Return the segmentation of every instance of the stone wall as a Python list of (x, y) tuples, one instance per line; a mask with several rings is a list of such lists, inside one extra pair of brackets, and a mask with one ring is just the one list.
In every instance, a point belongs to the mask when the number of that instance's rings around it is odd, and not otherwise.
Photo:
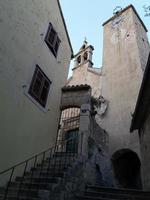
[(150, 142), (150, 115), (148, 115), (146, 119), (143, 127), (140, 131), (139, 134), (141, 147), (142, 167), (143, 184), (143, 188), (147, 190), (150, 190), (150, 172), (149, 174), (150, 168), (150, 144), (149, 146)]
[[(102, 88), (102, 96), (109, 102), (109, 107), (105, 116), (103, 122), (101, 126), (108, 132), (110, 140), (110, 144), (109, 145), (111, 154), (118, 150), (123, 148), (127, 148), (131, 149), (137, 153), (140, 158), (140, 151), (138, 135), (135, 133), (130, 134), (130, 124), (134, 110), (137, 97), (140, 87), (143, 75), (143, 71), (144, 65), (147, 60), (147, 53), (149, 50), (149, 45), (147, 44), (148, 38), (147, 40), (146, 30), (144, 29), (142, 24), (137, 17), (132, 7), (131, 6), (120, 14), (118, 18), (119, 23), (117, 25), (117, 16), (113, 19), (108, 22), (104, 25), (104, 36), (103, 65)], [(143, 57), (141, 52), (146, 52), (145, 56)], [(145, 46), (142, 42), (142, 38), (145, 40)]]

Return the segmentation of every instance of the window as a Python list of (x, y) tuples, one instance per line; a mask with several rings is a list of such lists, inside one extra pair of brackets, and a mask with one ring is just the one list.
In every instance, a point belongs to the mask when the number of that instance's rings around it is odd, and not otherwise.
[(30, 95), (39, 103), (44, 107), (46, 106), (46, 103), (50, 87), (51, 82), (40, 68), (38, 65), (37, 65), (32, 79), (30, 87), (28, 92), (29, 92)]
[(54, 29), (51, 23), (49, 23), (49, 25), (47, 33), (45, 39), (45, 41), (51, 51), (56, 58), (57, 56), (57, 55), (60, 43), (60, 39), (59, 39), (58, 35)]

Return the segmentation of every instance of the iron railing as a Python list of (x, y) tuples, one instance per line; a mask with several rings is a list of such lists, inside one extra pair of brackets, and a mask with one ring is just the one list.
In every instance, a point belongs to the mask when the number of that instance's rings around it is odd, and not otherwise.
[[(78, 154), (78, 136), (76, 136), (63, 141), (57, 141), (56, 145), (42, 152), (31, 157), (24, 161), (19, 163), (8, 169), (4, 171), (0, 172), (0, 177), (4, 176), (5, 174), (9, 174), (8, 178), (6, 182), (7, 183), (4, 189), (3, 196), (3, 200), (6, 200), (8, 196), (10, 187), (12, 183), (16, 181), (16, 177), (19, 172), (20, 179), (19, 184), (16, 195), (18, 200), (21, 195), (21, 191), (26, 178), (27, 173), (31, 174), (30, 175), (30, 178), (28, 184), (27, 190), (31, 189), (34, 177), (34, 172), (39, 166), (40, 171), (38, 177), (36, 178), (40, 179), (42, 176), (43, 168), (47, 173), (47, 178), (50, 174), (51, 177), (55, 177), (60, 175), (63, 165), (66, 168), (75, 160)], [(74, 146), (76, 142), (76, 151), (71, 152), (71, 148), (69, 151), (66, 151), (66, 147), (68, 143), (73, 145)], [(36, 190), (38, 191), (40, 186), (37, 186)], [(22, 173), (21, 174), (19, 170), (21, 168)], [(46, 164), (46, 170), (45, 167), (45, 162)]]

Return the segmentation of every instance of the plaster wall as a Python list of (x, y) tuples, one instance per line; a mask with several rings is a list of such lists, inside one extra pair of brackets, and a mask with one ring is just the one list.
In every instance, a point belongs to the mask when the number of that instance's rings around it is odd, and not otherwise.
[(68, 85), (74, 85), (87, 84), (91, 86), (92, 90), (92, 95), (96, 97), (99, 97), (101, 93), (101, 69), (99, 69), (99, 72), (95, 71), (94, 72), (94, 68), (88, 67), (88, 61), (87, 63), (80, 66), (79, 66), (73, 70), (73, 75), (70, 80), (69, 79)]
[[(22, 161), (50, 147), (55, 143), (59, 118), (59, 108), (61, 93), (61, 88), (65, 83), (67, 76), (69, 64), (71, 56), (71, 51), (57, 1), (55, 0), (29, 0), (28, 2), (25, 0), (1, 0), (0, 11), (0, 60), (0, 150), (0, 171), (12, 166), (17, 163)], [(34, 102), (32, 98), (27, 95), (36, 64), (38, 64), (43, 71), (52, 82), (49, 93), (46, 109), (42, 109), (38, 103)], [(44, 41), (49, 22), (51, 22), (61, 41), (57, 58), (54, 57)]]
[[(112, 21), (110, 21), (104, 25), (104, 36), (103, 59), (103, 65), (102, 96), (109, 101), (109, 107), (107, 111), (106, 115), (103, 121), (102, 127), (109, 133), (110, 146), (109, 146), (111, 154), (112, 154), (119, 149), (126, 148), (132, 149), (134, 151), (139, 155), (139, 141), (138, 136), (135, 132), (130, 135), (130, 125), (133, 113), (143, 74), (144, 63), (146, 63), (146, 56), (142, 59), (145, 61), (141, 61), (141, 51), (149, 51), (149, 46), (140, 45), (139, 37), (140, 35), (141, 41), (143, 37), (145, 41), (148, 41), (147, 36), (140, 21), (135, 15), (135, 14), (131, 7), (121, 14), (122, 20), (119, 24), (119, 26), (112, 26)], [(138, 24), (138, 28), (136, 27), (136, 23)]]

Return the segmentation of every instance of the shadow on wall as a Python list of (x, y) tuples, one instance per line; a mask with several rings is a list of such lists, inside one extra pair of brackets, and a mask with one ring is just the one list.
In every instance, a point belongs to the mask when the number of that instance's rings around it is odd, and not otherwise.
[(116, 186), (120, 188), (138, 189), (142, 189), (141, 174), (141, 163), (139, 158), (137, 154), (129, 149), (121, 149), (114, 153), (112, 157), (112, 162), (114, 174), (115, 178)]

